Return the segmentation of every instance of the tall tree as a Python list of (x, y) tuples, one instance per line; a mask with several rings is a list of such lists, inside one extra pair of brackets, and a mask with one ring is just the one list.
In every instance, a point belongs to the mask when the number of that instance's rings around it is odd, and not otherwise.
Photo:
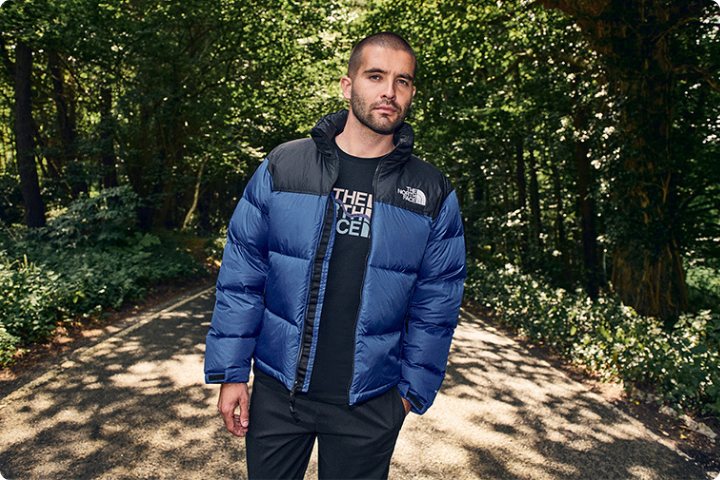
[(538, 176), (538, 168), (534, 152), (530, 149), (528, 157), (528, 169), (530, 189), (529, 193), (530, 203), (530, 230), (535, 248), (542, 248), (542, 216)]
[(583, 260), (584, 270), (583, 274), (585, 290), (589, 297), (594, 300), (598, 298), (600, 287), (600, 268), (598, 260), (598, 248), (596, 224), (596, 210), (592, 192), (592, 171), (591, 160), (589, 156), (589, 143), (585, 133), (588, 127), (586, 106), (578, 104), (574, 113), (573, 124), (576, 131), (575, 148), (575, 160), (578, 181), (577, 186), (581, 225)]
[(106, 189), (116, 187), (119, 185), (116, 165), (117, 159), (114, 148), (115, 134), (115, 123), (112, 117), (112, 89), (108, 86), (103, 86), (100, 90), (99, 106), (100, 108), (100, 122), (99, 129), (102, 175), (102, 187)]
[(74, 90), (66, 81), (66, 76), (61, 61), (61, 55), (54, 49), (47, 52), (49, 74), (52, 86), (52, 97), (55, 107), (56, 127), (57, 133), (58, 154), (59, 162), (55, 167), (66, 174), (65, 180), (69, 185), (74, 199), (82, 192), (87, 193), (89, 188), (82, 172), (83, 168), (78, 164), (77, 133), (75, 99)]
[[(673, 154), (673, 126), (678, 97), (674, 91), (679, 72), (687, 67), (675, 63), (673, 44), (676, 38), (687, 35), (689, 25), (698, 29), (699, 18), (710, 5), (702, 1), (670, 2), (659, 0), (591, 0), (580, 2), (565, 0), (538, 0), (546, 7), (559, 9), (574, 19), (598, 54), (606, 69), (609, 86), (619, 108), (616, 123), (620, 137), (620, 152), (613, 180), (616, 210), (621, 215), (614, 219), (613, 285), (624, 301), (643, 314), (665, 316), (677, 314), (687, 308), (688, 301), (682, 257), (681, 233), (680, 188), (678, 184), (677, 158)], [(701, 64), (689, 67), (701, 73), (700, 78), (704, 72)]]
[[(572, 139), (572, 65), (582, 61), (587, 49), (578, 33), (560, 13), (547, 11), (535, 3), (437, 0), (418, 5), (410, 0), (387, 1), (377, 0), (371, 7), (365, 28), (398, 30), (416, 47), (419, 60), (418, 92), (411, 121), (418, 127), (417, 144), (422, 155), (450, 174), (461, 195), (471, 251), (490, 253), (499, 261), (523, 259), (528, 268), (561, 270), (562, 266), (579, 265), (570, 242), (546, 243), (541, 225), (563, 218), (557, 236), (572, 239), (577, 227), (573, 200), (555, 201), (555, 191), (567, 195), (577, 179), (564, 165), (573, 160)], [(546, 180), (552, 177), (551, 167), (556, 165), (558, 188)], [(559, 252), (553, 249), (557, 245), (564, 249)]]
[(21, 189), (25, 206), (25, 218), (28, 228), (44, 227), (46, 220), (37, 171), (33, 142), (31, 90), (31, 81), (33, 53), (31, 48), (21, 40), (15, 46), (16, 55), (15, 68), (15, 125), (17, 161), (20, 178)]
[[(244, 180), (264, 154), (280, 142), (305, 134), (328, 104), (337, 104), (324, 79), (330, 74), (324, 65), (336, 65), (334, 31), (345, 27), (335, 1), (305, 0), (273, 0), (265, 3), (239, 0), (189, 0), (178, 2), (72, 0), (68, 1), (29, 0), (7, 3), (0, 13), (0, 39), (10, 52), (21, 39), (35, 51), (35, 65), (48, 65), (32, 71), (35, 151), (40, 174), (54, 177), (45, 183), (48, 200), (56, 207), (67, 205), (75, 193), (127, 183), (143, 198), (141, 216), (144, 227), (181, 227), (192, 210), (213, 217), (205, 226), (225, 224)], [(12, 81), (0, 75), (1, 89), (12, 89)]]

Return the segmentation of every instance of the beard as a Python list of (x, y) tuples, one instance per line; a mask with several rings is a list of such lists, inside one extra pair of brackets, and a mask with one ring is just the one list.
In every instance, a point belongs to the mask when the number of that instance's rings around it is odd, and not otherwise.
[[(412, 98), (404, 105), (400, 105), (393, 101), (381, 101), (371, 104), (363, 97), (359, 95), (353, 94), (350, 99), (350, 103), (353, 113), (360, 123), (368, 128), (377, 134), (386, 135), (394, 134), (397, 129), (404, 121), (410, 113)], [(387, 105), (396, 109), (396, 117), (394, 121), (389, 117), (383, 114), (374, 113), (374, 108)]]

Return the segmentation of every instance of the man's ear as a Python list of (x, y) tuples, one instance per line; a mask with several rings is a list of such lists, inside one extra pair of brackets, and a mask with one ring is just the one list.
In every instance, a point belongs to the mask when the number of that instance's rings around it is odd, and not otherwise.
[(341, 87), (344, 98), (348, 100), (351, 98), (352, 85), (352, 81), (348, 76), (344, 76), (341, 80)]

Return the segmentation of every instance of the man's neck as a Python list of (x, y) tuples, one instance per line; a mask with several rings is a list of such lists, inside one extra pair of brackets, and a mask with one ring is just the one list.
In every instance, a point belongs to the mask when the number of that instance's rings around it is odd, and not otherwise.
[(393, 135), (384, 135), (374, 132), (359, 122), (353, 115), (349, 115), (345, 128), (335, 139), (339, 148), (349, 155), (362, 158), (376, 158), (386, 155), (394, 149), (393, 139)]

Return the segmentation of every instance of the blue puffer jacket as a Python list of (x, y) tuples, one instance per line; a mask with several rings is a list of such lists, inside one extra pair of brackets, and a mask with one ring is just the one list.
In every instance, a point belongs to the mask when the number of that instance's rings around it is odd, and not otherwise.
[[(275, 148), (252, 177), (231, 219), (225, 250), (217, 284), (217, 300), (206, 344), (205, 369), (207, 383), (240, 383), (248, 381), (253, 359), (259, 369), (281, 381), (289, 390), (306, 392), (309, 388), (325, 291), (328, 263), (333, 251), (335, 214), (331, 193), (338, 174), (339, 160), (330, 140), (343, 130), (348, 112), (344, 111), (321, 118), (308, 139), (292, 141)], [(459, 313), (466, 271), (463, 229), (456, 195), (449, 181), (436, 168), (412, 155), (413, 135), (410, 125), (404, 123), (395, 136), (395, 150), (379, 163), (374, 179), (374, 202), (371, 240), (355, 334), (354, 369), (348, 396), (352, 405), (399, 386), (400, 394), (411, 402), (415, 413), (424, 413), (433, 401), (444, 377), (450, 344)]]

